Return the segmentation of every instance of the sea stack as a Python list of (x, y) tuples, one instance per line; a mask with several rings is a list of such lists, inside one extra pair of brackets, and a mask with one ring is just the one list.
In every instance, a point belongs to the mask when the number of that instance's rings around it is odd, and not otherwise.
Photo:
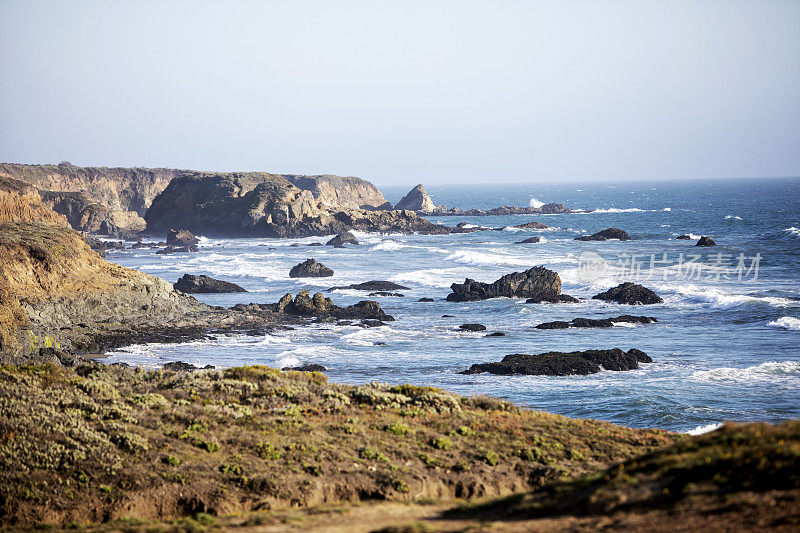
[(433, 212), (436, 206), (425, 190), (424, 186), (422, 184), (418, 184), (395, 205), (395, 210), (410, 210), (428, 213)]

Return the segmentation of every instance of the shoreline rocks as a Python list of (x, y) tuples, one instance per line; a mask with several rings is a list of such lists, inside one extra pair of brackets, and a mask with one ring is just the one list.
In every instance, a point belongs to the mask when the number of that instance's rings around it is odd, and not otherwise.
[(447, 296), (446, 300), (458, 302), (475, 301), (501, 297), (518, 297), (542, 299), (557, 299), (561, 293), (561, 281), (557, 273), (542, 267), (534, 267), (526, 271), (508, 274), (492, 283), (483, 283), (467, 278), (463, 284), (451, 284), (452, 293)]
[(631, 239), (627, 232), (618, 228), (609, 228), (590, 235), (577, 237), (573, 240), (580, 241), (602, 241), (611, 240), (630, 241)]
[(343, 248), (344, 244), (348, 244), (357, 245), (359, 244), (355, 236), (349, 231), (344, 231), (329, 240), (326, 244), (328, 246), (333, 246), (336, 248)]
[(334, 271), (325, 265), (318, 262), (313, 258), (311, 258), (291, 268), (289, 275), (292, 278), (324, 277), (333, 277)]
[(471, 332), (484, 331), (488, 328), (481, 324), (470, 323), (466, 323), (459, 326), (459, 331), (469, 331)]
[(631, 305), (648, 305), (662, 303), (664, 300), (653, 291), (641, 285), (635, 284), (631, 282), (626, 282), (592, 297), (593, 299), (616, 302), (617, 303)]
[(422, 184), (419, 184), (409, 191), (395, 206), (394, 209), (399, 210), (410, 210), (425, 213), (432, 213), (436, 207), (430, 196), (426, 192)]
[(561, 321), (557, 321), (542, 323), (534, 327), (537, 329), (557, 329), (578, 328), (608, 328), (613, 327), (615, 323), (649, 324), (659, 322), (653, 317), (641, 316), (623, 315), (618, 317), (612, 318), (595, 319), (589, 318), (574, 318), (571, 322)]
[(244, 288), (234, 283), (215, 279), (205, 275), (201, 275), (197, 276), (188, 274), (184, 274), (180, 279), (173, 284), (174, 289), (188, 294), (209, 293), (240, 293), (247, 292)]
[(698, 241), (695, 246), (716, 246), (716, 243), (710, 238), (706, 236), (701, 236), (701, 237)]
[(390, 281), (373, 280), (357, 284), (352, 284), (348, 286), (338, 286), (327, 289), (328, 291), (343, 290), (381, 291), (411, 290), (407, 287)]
[(200, 240), (193, 234), (189, 231), (184, 229), (178, 230), (170, 229), (167, 234), (166, 241), (167, 245), (175, 247), (190, 246), (199, 244)]
[(377, 302), (368, 300), (362, 301), (344, 308), (335, 305), (330, 298), (325, 297), (322, 293), (318, 292), (311, 296), (309, 290), (302, 290), (293, 299), (291, 293), (286, 293), (276, 304), (238, 304), (232, 307), (233, 311), (255, 313), (270, 312), (285, 315), (325, 318), (344, 320), (360, 319), (358, 320), (394, 321), (393, 317), (385, 313)]
[(539, 243), (541, 242), (541, 238), (537, 236), (535, 236), (523, 240), (521, 241), (515, 242), (515, 244), (522, 244)]
[(631, 349), (625, 352), (619, 348), (607, 350), (592, 350), (569, 352), (549, 352), (536, 355), (518, 354), (511, 354), (506, 356), (499, 362), (474, 364), (467, 370), (460, 372), (460, 374), (476, 374), (485, 372), (500, 375), (547, 375), (554, 376), (585, 375), (599, 372), (602, 368), (613, 371), (625, 371), (639, 368), (639, 363), (651, 363), (652, 359), (639, 349)]

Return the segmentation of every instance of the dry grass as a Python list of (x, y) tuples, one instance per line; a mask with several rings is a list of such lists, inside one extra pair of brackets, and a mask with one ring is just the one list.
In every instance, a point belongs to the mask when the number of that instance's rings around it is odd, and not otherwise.
[[(386, 499), (408, 501), (420, 498), (487, 497), (522, 491), (561, 477), (589, 473), (673, 441), (679, 436), (660, 431), (628, 429), (601, 422), (574, 420), (538, 412), (520, 411), (506, 402), (482, 398), (468, 399), (427, 387), (368, 385), (357, 387), (331, 384), (319, 373), (279, 372), (263, 366), (190, 373), (136, 370), (87, 364), (73, 371), (54, 366), (0, 367), (0, 516), (5, 523), (100, 522), (128, 517), (163, 520), (205, 513), (219, 515), (257, 510)], [(434, 445), (448, 440), (451, 446)]]

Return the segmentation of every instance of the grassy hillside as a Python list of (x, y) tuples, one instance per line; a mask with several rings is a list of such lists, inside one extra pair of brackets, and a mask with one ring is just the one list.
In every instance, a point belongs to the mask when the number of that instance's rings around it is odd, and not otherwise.
[(356, 387), (331, 384), (319, 373), (282, 372), (261, 366), (179, 373), (103, 366), (91, 363), (69, 370), (54, 365), (0, 367), (0, 518), (4, 524), (99, 522), (127, 518), (167, 520), (204, 514), (223, 516), (243, 512), (372, 500), (410, 501), (428, 498), (466, 498), (496, 496), (530, 489), (562, 477), (590, 473), (676, 440), (681, 436), (654, 430), (635, 430), (595, 421), (574, 420), (539, 412), (521, 411), (506, 402), (488, 398), (468, 399), (427, 387), (370, 385)]

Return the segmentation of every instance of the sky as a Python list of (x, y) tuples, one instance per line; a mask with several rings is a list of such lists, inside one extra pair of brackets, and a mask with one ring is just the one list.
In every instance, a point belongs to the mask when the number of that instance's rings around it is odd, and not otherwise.
[(0, 0), (0, 161), (9, 162), (161, 167), (361, 176), (381, 185), (441, 184), (781, 176), (800, 176), (800, 0), (578, 1), (235, 1), (80, 1)]

